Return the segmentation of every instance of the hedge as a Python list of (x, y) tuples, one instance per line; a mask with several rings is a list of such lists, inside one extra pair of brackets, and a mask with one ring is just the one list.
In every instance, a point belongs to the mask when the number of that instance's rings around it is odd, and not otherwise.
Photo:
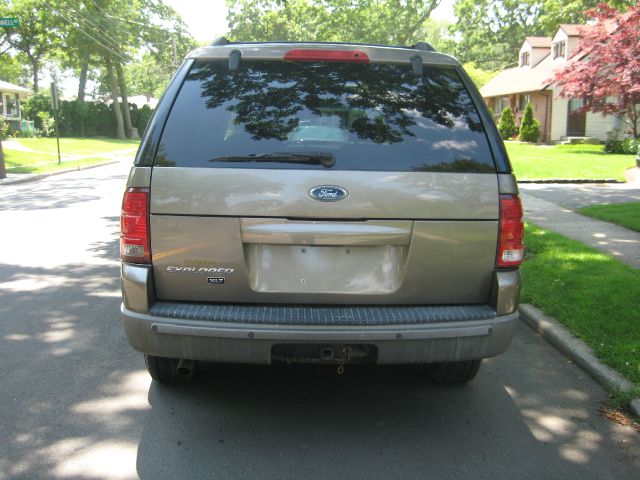
[[(75, 101), (60, 101), (59, 126), (60, 135), (64, 137), (115, 137), (116, 129), (113, 105), (107, 105), (103, 103), (81, 102)], [(48, 96), (42, 94), (38, 94), (23, 103), (23, 115), (26, 119), (34, 121), (36, 130), (42, 130), (42, 120), (38, 116), (38, 112), (46, 112), (53, 115)], [(141, 136), (145, 129), (153, 111), (146, 105), (139, 110), (135, 104), (129, 104), (129, 108), (132, 124), (138, 131)]]

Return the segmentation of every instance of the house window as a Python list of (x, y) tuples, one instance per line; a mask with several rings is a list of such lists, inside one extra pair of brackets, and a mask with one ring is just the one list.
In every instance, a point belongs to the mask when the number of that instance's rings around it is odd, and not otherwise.
[(18, 99), (17, 95), (5, 95), (6, 112), (6, 116), (11, 117), (18, 117)]
[(531, 101), (531, 95), (529, 94), (521, 94), (519, 97), (518, 111), (523, 111), (526, 107), (527, 103)]
[(521, 53), (521, 66), (528, 66), (530, 63), (530, 52), (528, 51), (526, 51)]
[(570, 99), (568, 104), (569, 110), (569, 114), (573, 114), (579, 109), (583, 107), (584, 107), (585, 103), (584, 99), (579, 98), (577, 99)]
[(501, 115), (502, 111), (509, 106), (510, 106), (509, 97), (501, 97), (495, 99), (494, 109), (494, 113), (497, 115)]
[(553, 59), (562, 58), (564, 58), (565, 54), (566, 45), (566, 41), (562, 40), (564, 41), (555, 42), (553, 45)]

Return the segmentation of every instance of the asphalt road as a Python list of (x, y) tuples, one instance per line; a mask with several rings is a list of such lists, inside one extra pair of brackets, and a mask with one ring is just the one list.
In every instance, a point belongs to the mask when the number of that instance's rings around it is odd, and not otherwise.
[(118, 214), (128, 165), (116, 165), (57, 176), (34, 183), (0, 187), (0, 426), (0, 479), (77, 478), (214, 479), (259, 478), (512, 479), (640, 479), (640, 434), (603, 418), (598, 409), (607, 396), (604, 391), (525, 326), (520, 327), (512, 347), (505, 355), (485, 362), (476, 380), (464, 387), (443, 387), (432, 384), (417, 371), (409, 368), (349, 368), (339, 377), (333, 368), (287, 368), (206, 366), (203, 376), (193, 384), (165, 387), (152, 382), (145, 371), (142, 356), (129, 347), (119, 321)]

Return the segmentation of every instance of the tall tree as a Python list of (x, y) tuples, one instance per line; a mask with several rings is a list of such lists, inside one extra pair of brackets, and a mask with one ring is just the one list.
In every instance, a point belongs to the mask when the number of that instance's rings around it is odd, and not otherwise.
[[(594, 7), (600, 0), (456, 0), (454, 7), (457, 22), (450, 30), (459, 39), (455, 53), (462, 62), (474, 62), (492, 70), (501, 69), (516, 63), (518, 52), (526, 36), (550, 36), (554, 34), (561, 23), (584, 23), (586, 19), (584, 11)], [(609, 4), (617, 8), (624, 8), (635, 3), (635, 0), (609, 0)]]
[(457, 22), (452, 28), (452, 33), (458, 35), (460, 39), (456, 46), (456, 56), (463, 62), (474, 62), (492, 70), (498, 70), (517, 60), (517, 53), (526, 35), (543, 35), (542, 27), (538, 24), (541, 8), (541, 2), (537, 0), (457, 0), (454, 7)]
[(18, 56), (12, 56), (6, 52), (0, 52), (0, 79), (16, 84), (21, 83), (22, 79), (26, 78), (27, 72)]
[(113, 62), (110, 56), (106, 55), (104, 58), (107, 75), (108, 84), (110, 89), (116, 124), (116, 138), (120, 139), (124, 139), (126, 138), (122, 112), (120, 108), (120, 102), (118, 96), (116, 77), (114, 71)]
[(640, 137), (640, 49), (640, 6), (631, 7), (626, 13), (621, 13), (605, 4), (599, 4), (596, 9), (587, 12), (588, 17), (598, 22), (584, 28), (576, 52), (563, 69), (556, 73), (555, 80), (562, 96), (570, 98), (580, 98), (586, 100), (583, 110), (618, 115), (625, 119), (635, 138)]
[(133, 128), (130, 115), (126, 83), (124, 71), (122, 64), (118, 61), (115, 65), (118, 83), (123, 104), (124, 120), (126, 134), (127, 138), (139, 139), (139, 135), (136, 129)]
[(231, 38), (244, 41), (265, 40), (304, 40), (327, 41), (346, 41), (397, 44), (409, 44), (419, 40), (419, 33), (432, 12), (439, 4), (441, 0), (354, 0), (349, 2), (342, 0), (228, 0), (228, 18)]
[[(118, 118), (119, 109), (115, 107), (116, 123), (124, 122), (123, 128), (127, 136), (133, 137), (137, 136), (132, 125), (128, 107), (126, 76), (123, 68), (142, 47), (160, 61), (171, 62), (173, 72), (174, 59), (167, 52), (173, 52), (173, 40), (176, 44), (176, 52), (182, 54), (195, 45), (184, 24), (173, 10), (158, 0), (58, 0), (51, 10), (65, 21), (66, 65), (80, 71), (79, 99), (83, 99), (86, 76), (92, 64), (104, 67), (109, 64), (111, 68), (104, 68), (107, 89), (114, 100), (120, 96), (123, 105), (122, 118)], [(112, 74), (115, 79), (115, 90), (112, 84)]]
[(159, 97), (164, 90), (171, 76), (175, 70), (173, 64), (165, 64), (159, 63), (153, 55), (147, 52), (137, 61), (126, 66), (125, 72), (130, 91), (134, 95), (144, 95), (148, 97)]
[(14, 50), (23, 54), (31, 69), (34, 93), (39, 91), (39, 76), (45, 57), (54, 55), (60, 40), (58, 27), (59, 21), (51, 12), (45, 0), (0, 0), (0, 17), (17, 17), (20, 23), (18, 27), (0, 29), (0, 39), (5, 42)]

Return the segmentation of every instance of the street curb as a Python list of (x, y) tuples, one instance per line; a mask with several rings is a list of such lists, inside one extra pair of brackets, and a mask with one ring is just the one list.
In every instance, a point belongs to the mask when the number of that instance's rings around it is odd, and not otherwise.
[(518, 179), (516, 182), (526, 184), (591, 184), (604, 184), (608, 183), (615, 184), (623, 184), (628, 182), (615, 179), (546, 179), (522, 180)]
[(10, 178), (0, 179), (0, 188), (4, 185), (11, 185), (20, 184), (37, 181), (48, 177), (76, 171), (86, 170), (103, 166), (119, 163), (119, 160), (111, 160), (104, 163), (100, 163), (79, 167), (71, 168), (49, 172), (38, 174), (23, 174), (26, 175), (30, 175), (23, 178)]
[[(562, 353), (600, 384), (608, 389), (615, 389), (627, 392), (634, 389), (633, 385), (619, 373), (601, 363), (594, 355), (589, 347), (582, 341), (575, 337), (555, 319), (545, 315), (542, 311), (530, 304), (521, 304), (519, 308), (520, 318)], [(640, 398), (635, 398), (630, 405), (631, 411), (640, 418)]]

